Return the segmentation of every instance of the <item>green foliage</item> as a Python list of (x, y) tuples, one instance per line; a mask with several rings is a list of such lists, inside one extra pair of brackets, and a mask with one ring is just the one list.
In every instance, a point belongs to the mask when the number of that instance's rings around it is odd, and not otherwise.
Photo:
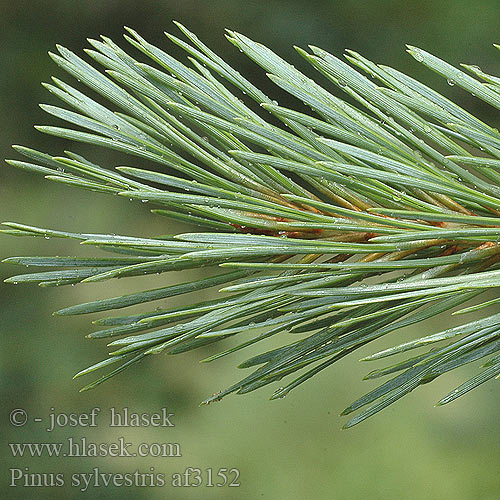
[[(280, 398), (322, 370), (371, 341), (454, 308), (500, 285), (500, 133), (429, 87), (389, 67), (374, 64), (353, 51), (347, 51), (348, 64), (318, 47), (296, 50), (324, 79), (321, 86), (265, 47), (229, 30), (226, 38), (268, 73), (270, 80), (314, 111), (314, 116), (278, 105), (203, 44), (194, 34), (178, 24), (188, 42), (168, 34), (169, 39), (189, 54), (189, 67), (127, 28), (126, 40), (147, 59), (141, 63), (109, 39), (91, 40), (86, 54), (105, 69), (101, 72), (62, 46), (50, 57), (65, 71), (109, 102), (106, 106), (57, 78), (45, 87), (73, 110), (44, 104), (43, 110), (75, 127), (40, 126), (39, 131), (70, 140), (110, 148), (149, 162), (150, 170), (121, 166), (113, 172), (69, 151), (58, 157), (16, 145), (15, 149), (30, 161), (8, 160), (11, 165), (41, 174), (48, 180), (155, 204), (152, 213), (202, 228), (199, 232), (152, 238), (67, 232), (4, 222), (6, 234), (50, 238), (71, 238), (109, 253), (96, 257), (11, 257), (6, 262), (57, 269), (9, 277), (8, 282), (36, 282), (43, 286), (57, 286), (212, 266), (230, 268), (203, 279), (67, 307), (54, 314), (71, 315), (115, 310), (221, 285), (224, 297), (174, 308), (97, 319), (94, 323), (104, 328), (90, 334), (89, 338), (112, 338), (110, 357), (75, 375), (82, 376), (113, 364), (113, 370), (83, 388), (90, 389), (151, 354), (184, 352), (234, 336), (242, 337), (241, 342), (204, 360), (209, 362), (281, 333), (283, 345), (250, 358), (238, 366), (255, 370), (227, 389), (208, 398), (206, 404), (232, 393), (246, 393), (293, 375), (271, 398)], [(392, 378), (350, 405), (343, 414), (363, 409), (344, 426), (351, 427), (441, 374), (481, 358), (485, 369), (437, 402), (445, 405), (500, 373), (500, 312), (367, 356), (369, 361), (428, 346), (429, 350), (367, 375), (370, 379), (392, 374)], [(408, 51), (418, 62), (500, 110), (500, 80), (473, 66), (463, 66), (472, 76), (420, 49), (410, 46)], [(499, 299), (490, 299), (454, 312), (464, 314), (498, 304)]]

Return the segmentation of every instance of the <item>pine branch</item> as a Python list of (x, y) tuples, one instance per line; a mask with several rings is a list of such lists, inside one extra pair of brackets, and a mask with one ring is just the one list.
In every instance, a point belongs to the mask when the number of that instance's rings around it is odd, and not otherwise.
[[(226, 38), (265, 71), (272, 82), (312, 110), (310, 115), (284, 107), (263, 93), (177, 22), (187, 42), (167, 33), (169, 39), (188, 53), (188, 66), (127, 28), (126, 40), (137, 54), (133, 57), (109, 39), (91, 40), (87, 55), (101, 67), (100, 71), (64, 47), (50, 55), (57, 65), (108, 102), (106, 106), (57, 78), (44, 86), (67, 106), (41, 105), (44, 110), (69, 125), (36, 127), (42, 132), (73, 141), (112, 149), (147, 162), (148, 168), (121, 166), (112, 171), (67, 150), (62, 157), (14, 146), (29, 161), (7, 160), (10, 165), (43, 175), (47, 180), (152, 203), (152, 213), (189, 224), (200, 231), (165, 237), (83, 234), (4, 222), (6, 235), (70, 238), (108, 253), (95, 257), (10, 257), (6, 262), (51, 269), (12, 277), (7, 282), (36, 282), (42, 286), (56, 286), (215, 266), (227, 269), (207, 278), (66, 307), (54, 314), (72, 315), (111, 311), (222, 285), (223, 297), (183, 306), (101, 318), (93, 322), (101, 328), (87, 337), (112, 339), (110, 357), (76, 374), (76, 378), (109, 366), (113, 369), (81, 390), (93, 388), (149, 355), (163, 352), (177, 354), (236, 336), (242, 341), (203, 360), (208, 363), (280, 334), (281, 347), (266, 350), (238, 365), (255, 370), (227, 389), (208, 398), (206, 404), (232, 393), (246, 393), (291, 376), (271, 397), (280, 398), (338, 360), (382, 336), (453, 309), (500, 286), (500, 132), (430, 88), (394, 69), (374, 63), (349, 50), (345, 62), (317, 47), (296, 51), (317, 73), (319, 84), (264, 46), (230, 30)], [(371, 361), (427, 346), (426, 351), (369, 373), (365, 378), (393, 377), (349, 406), (342, 414), (362, 410), (344, 425), (350, 427), (371, 416), (414, 389), (457, 367), (482, 359), (484, 369), (438, 401), (439, 406), (452, 401), (500, 373), (500, 314), (486, 310), (500, 301), (496, 297), (452, 312), (460, 315), (481, 309), (483, 317), (364, 357)], [(463, 64), (466, 73), (420, 49), (410, 46), (407, 51), (420, 63), (494, 107), (500, 109), (500, 79)]]

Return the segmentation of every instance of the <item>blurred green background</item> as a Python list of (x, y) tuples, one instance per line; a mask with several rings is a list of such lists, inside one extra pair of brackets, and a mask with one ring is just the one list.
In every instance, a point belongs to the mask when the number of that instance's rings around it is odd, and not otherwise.
[[(425, 387), (354, 429), (342, 432), (338, 412), (373, 385), (360, 379), (371, 367), (356, 362), (362, 355), (388, 344), (381, 342), (337, 364), (283, 400), (269, 402), (265, 391), (230, 398), (208, 407), (197, 407), (200, 401), (238, 378), (235, 365), (251, 352), (209, 365), (197, 363), (211, 351), (187, 353), (178, 357), (158, 356), (128, 371), (92, 392), (77, 393), (82, 382), (70, 380), (75, 372), (105, 356), (105, 343), (87, 341), (82, 337), (91, 330), (89, 318), (53, 318), (50, 312), (70, 304), (148, 287), (144, 280), (43, 289), (33, 286), (0, 285), (2, 347), (0, 356), (2, 403), (2, 499), (117, 498), (152, 499), (312, 499), (357, 500), (415, 499), (500, 500), (500, 448), (498, 387), (491, 382), (449, 406), (434, 410), (433, 403), (472, 372), (469, 366)], [(493, 111), (420, 67), (403, 50), (406, 42), (429, 50), (454, 63), (468, 61), (498, 75), (500, 55), (490, 44), (500, 41), (498, 0), (481, 1), (459, 0), (404, 2), (395, 0), (365, 1), (192, 0), (174, 1), (87, 0), (83, 2), (64, 0), (2, 2), (0, 10), (0, 157), (13, 157), (10, 144), (24, 144), (57, 154), (69, 145), (36, 132), (31, 125), (49, 122), (36, 103), (54, 101), (38, 83), (61, 73), (46, 54), (58, 42), (80, 53), (88, 38), (106, 34), (119, 42), (125, 24), (135, 28), (148, 40), (178, 54), (162, 33), (174, 30), (171, 19), (180, 20), (270, 94), (280, 96), (259, 70), (237, 52), (223, 37), (223, 28), (230, 27), (266, 44), (301, 66), (291, 46), (316, 44), (338, 55), (347, 46), (372, 59), (412, 73), (498, 126), (500, 119)], [(35, 176), (4, 166), (0, 168), (0, 219), (83, 232), (108, 232), (146, 236), (183, 230), (165, 220), (149, 214), (147, 206), (49, 183)], [(216, 471), (221, 467), (240, 469), (240, 488), (152, 488), (90, 487), (85, 493), (69, 486), (49, 488), (21, 487), (9, 488), (10, 468), (20, 468), (26, 473), (63, 472), (67, 483), (74, 472), (132, 472), (179, 473), (189, 466)], [(69, 436), (86, 436), (89, 442), (110, 442), (122, 436), (129, 442), (180, 442), (182, 458), (12, 458), (7, 442), (62, 442)], [(111, 406), (153, 413), (163, 407), (174, 413), (175, 428), (109, 429), (106, 414)], [(83, 255), (77, 244), (4, 236), (0, 238), (0, 258), (15, 255)], [(98, 429), (60, 429), (50, 433), (44, 431), (51, 408), (56, 412), (85, 413), (96, 405), (103, 409)], [(435, 321), (395, 335), (398, 341), (432, 332), (442, 322)], [(24, 408), (32, 419), (25, 427), (12, 427), (8, 418), (12, 408)], [(105, 152), (89, 150), (88, 157), (113, 168), (117, 159)], [(1, 265), (1, 279), (22, 271), (17, 266)], [(155, 277), (154, 287), (182, 277), (175, 275)], [(43, 417), (44, 423), (33, 423), (33, 417)], [(82, 145), (71, 149), (87, 154)]]

